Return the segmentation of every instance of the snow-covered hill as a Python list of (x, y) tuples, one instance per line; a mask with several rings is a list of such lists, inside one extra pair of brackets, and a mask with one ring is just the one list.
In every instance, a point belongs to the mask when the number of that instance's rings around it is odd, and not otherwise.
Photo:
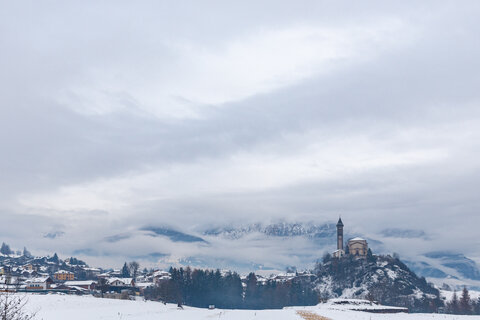
[(371, 256), (366, 259), (355, 260), (351, 256), (338, 259), (328, 259), (317, 266), (316, 272), (318, 276), (316, 282), (321, 298), (325, 299), (335, 297), (362, 299), (366, 298), (378, 301), (385, 305), (402, 307), (406, 307), (415, 312), (436, 311), (438, 307), (443, 305), (439, 291), (427, 283), (425, 278), (420, 278), (398, 259), (388, 256)]

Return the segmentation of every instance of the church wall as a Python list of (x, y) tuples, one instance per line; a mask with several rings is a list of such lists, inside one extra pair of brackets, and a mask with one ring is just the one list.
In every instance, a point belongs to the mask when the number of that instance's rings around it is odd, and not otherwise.
[(357, 251), (359, 256), (367, 256), (368, 246), (366, 242), (349, 242), (348, 244), (349, 250), (349, 254), (354, 256), (357, 255)]

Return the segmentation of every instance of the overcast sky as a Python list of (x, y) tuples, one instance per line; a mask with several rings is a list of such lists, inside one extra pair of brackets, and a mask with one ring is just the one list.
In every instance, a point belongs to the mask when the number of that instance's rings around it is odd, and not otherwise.
[[(444, 249), (460, 251), (480, 261), (478, 229), (480, 222), (480, 40), (480, 1), (277, 1), (0, 1), (0, 191), (1, 239), (17, 249), (26, 246), (37, 254), (55, 251), (64, 256), (89, 247), (108, 236), (131, 232), (147, 225), (168, 226), (195, 234), (208, 227), (272, 221), (335, 221), (340, 213), (349, 231), (381, 239), (382, 230), (389, 228), (424, 230), (429, 240), (382, 239), (396, 251), (413, 247), (419, 252)], [(142, 237), (124, 243), (98, 244), (105, 251), (116, 252), (118, 265), (150, 244)], [(157, 241), (147, 251), (163, 245)], [(96, 264), (104, 261), (97, 253)], [(246, 249), (237, 243), (239, 253)]]

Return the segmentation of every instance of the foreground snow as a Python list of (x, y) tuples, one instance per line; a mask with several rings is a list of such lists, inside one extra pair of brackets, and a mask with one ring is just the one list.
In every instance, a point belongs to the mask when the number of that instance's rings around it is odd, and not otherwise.
[(212, 310), (186, 307), (182, 310), (171, 304), (165, 305), (161, 303), (148, 301), (130, 301), (106, 299), (101, 299), (89, 296), (47, 295), (28, 295), (28, 310), (38, 310), (37, 319), (50, 320), (74, 320), (97, 319), (108, 320), (112, 319), (151, 320), (165, 319), (180, 320), (220, 319), (229, 320), (252, 320), (256, 319), (273, 320), (300, 320), (309, 315), (317, 315), (336, 320), (384, 320), (435, 319), (480, 320), (480, 316), (456, 316), (432, 314), (375, 314), (348, 310), (341, 307), (333, 307), (329, 304), (310, 307), (293, 307), (280, 310)]

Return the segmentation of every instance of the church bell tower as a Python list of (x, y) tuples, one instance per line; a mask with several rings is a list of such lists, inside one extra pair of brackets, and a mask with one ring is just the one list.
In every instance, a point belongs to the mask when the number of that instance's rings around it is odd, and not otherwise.
[(344, 225), (340, 217), (336, 226), (337, 228), (337, 250), (343, 250), (343, 229)]

